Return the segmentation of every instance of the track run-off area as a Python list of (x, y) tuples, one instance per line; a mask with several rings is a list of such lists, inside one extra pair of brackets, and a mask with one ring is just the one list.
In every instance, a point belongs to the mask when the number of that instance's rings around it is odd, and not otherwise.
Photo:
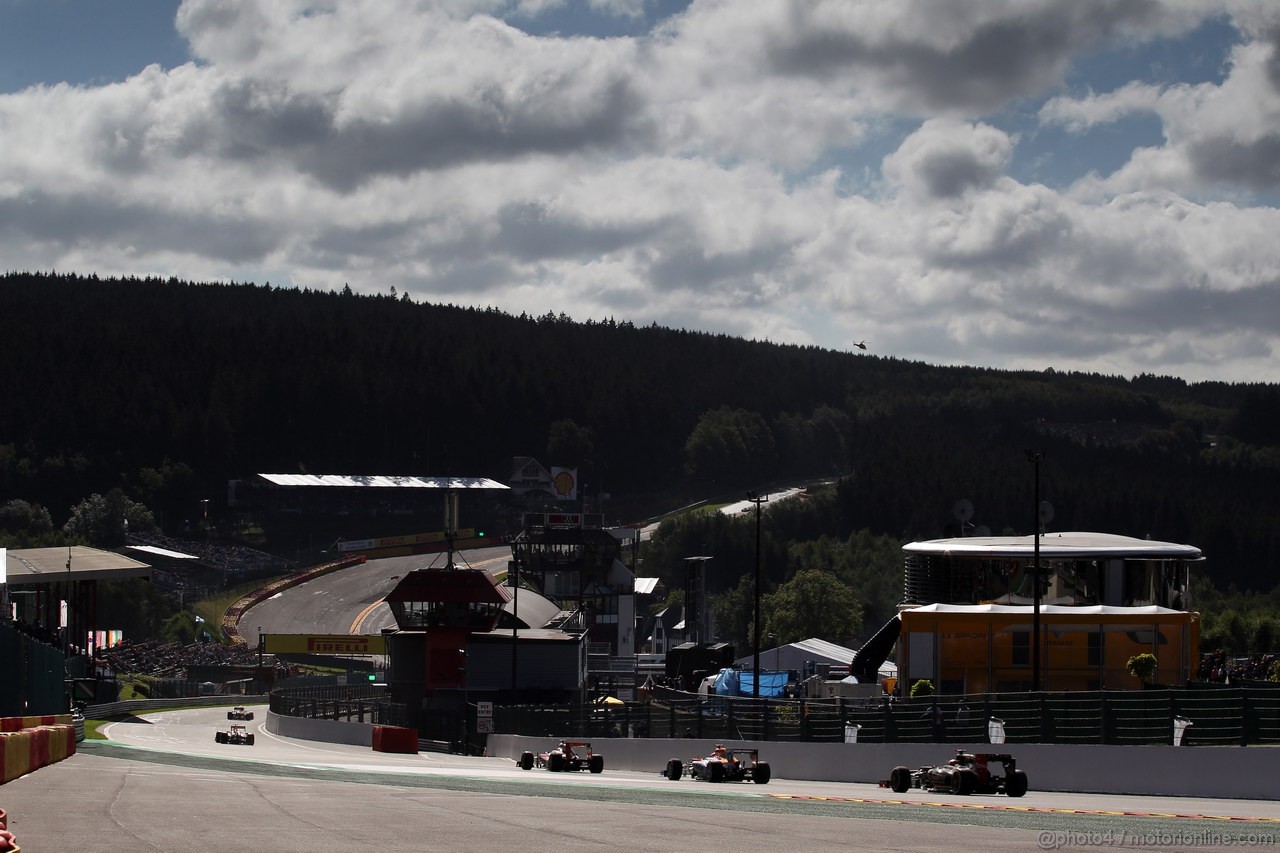
[(1031, 790), (1024, 798), (946, 796), (915, 790), (899, 795), (873, 785), (788, 779), (782, 766), (768, 785), (673, 782), (660, 776), (668, 746), (656, 742), (653, 773), (609, 770), (607, 740), (595, 744), (607, 761), (604, 774), (523, 771), (510, 758), (372, 752), (369, 748), (280, 737), (265, 730), (266, 706), (251, 706), (254, 746), (215, 743), (215, 733), (229, 729), (225, 707), (154, 712), (102, 727), (107, 740), (81, 742), (77, 755), (0, 786), (0, 803), (24, 852), (115, 851), (357, 851), (488, 850), (543, 851), (715, 849), (924, 851), (1072, 849), (1215, 850), (1280, 847), (1280, 806), (1271, 801), (1144, 797), (1038, 792), (1030, 766)]

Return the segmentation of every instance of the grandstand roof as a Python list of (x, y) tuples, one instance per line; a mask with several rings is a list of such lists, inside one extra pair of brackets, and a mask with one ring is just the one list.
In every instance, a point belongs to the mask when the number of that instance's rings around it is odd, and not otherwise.
[(120, 554), (84, 546), (72, 546), (32, 549), (7, 549), (5, 570), (9, 587), (43, 585), (69, 581), (102, 580), (136, 577), (151, 577), (151, 566)]
[(491, 479), (480, 477), (429, 477), (407, 476), (357, 475), (264, 474), (258, 474), (264, 479), (276, 485), (283, 486), (366, 488), (413, 488), (451, 490), (497, 489), (508, 490), (508, 486)]
[(147, 553), (152, 555), (175, 560), (195, 560), (199, 559), (197, 556), (173, 550), (150, 545), (128, 545), (127, 548)]

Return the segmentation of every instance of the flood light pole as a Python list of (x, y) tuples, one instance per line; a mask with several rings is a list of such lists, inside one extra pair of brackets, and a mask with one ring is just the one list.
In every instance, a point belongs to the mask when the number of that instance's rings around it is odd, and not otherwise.
[(756, 528), (756, 555), (753, 590), (754, 598), (753, 645), (753, 698), (758, 699), (760, 690), (760, 605), (761, 563), (761, 505), (768, 500), (768, 495), (760, 496), (753, 492), (747, 491), (747, 500), (755, 504)]
[(1040, 463), (1043, 458), (1043, 452), (1039, 450), (1026, 450), (1027, 458), (1034, 464), (1034, 505), (1033, 548), (1033, 636), (1032, 640), (1033, 670), (1033, 690), (1038, 691), (1043, 689), (1041, 678), (1041, 605), (1040, 528)]

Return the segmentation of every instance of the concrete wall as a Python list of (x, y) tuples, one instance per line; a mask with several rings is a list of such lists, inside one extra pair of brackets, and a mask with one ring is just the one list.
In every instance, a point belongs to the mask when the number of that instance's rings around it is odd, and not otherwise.
[(282, 716), (268, 710), (264, 728), (269, 732), (283, 736), (301, 739), (361, 746), (372, 748), (373, 733), (373, 724), (364, 723)]
[[(1052, 791), (1251, 799), (1280, 799), (1280, 776), (1274, 769), (1280, 750), (1270, 747), (1198, 747), (1014, 744), (851, 744), (723, 741), (729, 746), (758, 748), (777, 778), (877, 784), (898, 764), (913, 768), (945, 762), (958, 747), (970, 752), (1009, 752), (1027, 774), (1032, 791)], [(715, 743), (698, 739), (622, 739), (592, 738), (593, 750), (604, 755), (606, 770), (651, 771), (657, 776), (670, 758), (686, 759), (707, 754)], [(488, 755), (516, 760), (524, 750), (544, 751), (555, 746), (559, 739), (492, 734), (488, 740)]]

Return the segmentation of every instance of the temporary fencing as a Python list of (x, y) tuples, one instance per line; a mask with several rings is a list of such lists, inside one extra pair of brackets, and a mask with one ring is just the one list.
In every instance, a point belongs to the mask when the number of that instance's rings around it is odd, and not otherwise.
[(1280, 744), (1280, 684), (1253, 682), (1234, 685), (1193, 685), (1129, 690), (1000, 694), (942, 695), (911, 699), (776, 699), (688, 694), (620, 705), (500, 706), (494, 708), (494, 731), (532, 736), (704, 738), (774, 741), (847, 742), (851, 726), (859, 743), (904, 743), (919, 742), (992, 743), (992, 720), (999, 721), (1000, 742), (1129, 745), (1239, 745)]

